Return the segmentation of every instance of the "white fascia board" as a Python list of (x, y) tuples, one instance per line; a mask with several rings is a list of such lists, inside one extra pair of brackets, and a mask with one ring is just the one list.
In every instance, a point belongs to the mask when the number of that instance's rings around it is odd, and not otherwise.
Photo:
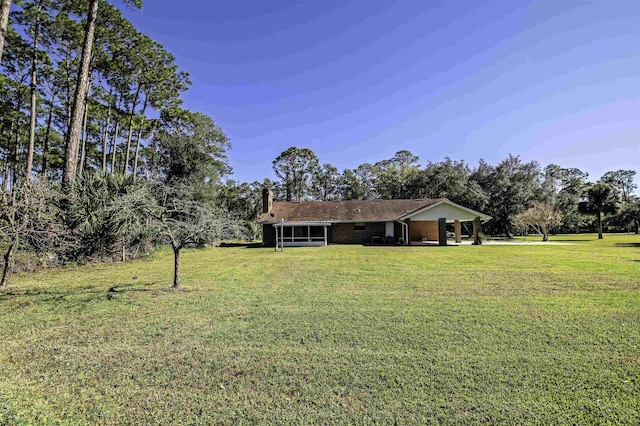
[(404, 220), (421, 214), (444, 204), (459, 209), (468, 213), (474, 217), (479, 217), (484, 222), (488, 221), (492, 219), (492, 217), (455, 203), (447, 199), (443, 200), (413, 212), (400, 217), (396, 220)]

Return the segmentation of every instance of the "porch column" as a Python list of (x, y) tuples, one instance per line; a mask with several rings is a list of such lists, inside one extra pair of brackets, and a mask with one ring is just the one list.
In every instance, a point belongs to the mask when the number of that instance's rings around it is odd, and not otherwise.
[(476, 245), (482, 244), (479, 237), (479, 234), (481, 226), (480, 218), (476, 217), (473, 222), (473, 244)]
[(459, 220), (455, 220), (454, 222), (454, 226), (455, 242), (457, 243), (461, 243), (461, 224)]
[(441, 246), (445, 246), (447, 245), (446, 232), (446, 218), (439, 218), (438, 221), (438, 235), (439, 245)]
[(323, 226), (324, 230), (324, 245), (326, 248), (327, 244), (327, 226), (325, 226), (327, 225)]
[(275, 232), (275, 250), (277, 253), (279, 241), (278, 238), (278, 227), (274, 226)]

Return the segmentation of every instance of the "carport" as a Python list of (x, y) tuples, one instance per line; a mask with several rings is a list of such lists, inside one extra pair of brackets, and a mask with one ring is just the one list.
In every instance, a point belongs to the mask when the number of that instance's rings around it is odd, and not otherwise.
[(407, 223), (409, 230), (409, 243), (412, 244), (428, 242), (436, 242), (440, 245), (447, 245), (446, 224), (453, 224), (456, 243), (461, 243), (462, 239), (462, 223), (469, 222), (473, 223), (473, 240), (474, 244), (479, 244), (479, 234), (481, 231), (481, 224), (491, 219), (489, 216), (444, 199), (439, 202), (410, 213), (400, 218), (403, 222)]

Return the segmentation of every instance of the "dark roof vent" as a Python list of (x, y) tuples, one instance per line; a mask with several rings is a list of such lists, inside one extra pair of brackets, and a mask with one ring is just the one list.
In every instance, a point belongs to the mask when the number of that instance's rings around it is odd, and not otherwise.
[(355, 208), (357, 209), (353, 209), (353, 213), (361, 213), (361, 209), (359, 208)]

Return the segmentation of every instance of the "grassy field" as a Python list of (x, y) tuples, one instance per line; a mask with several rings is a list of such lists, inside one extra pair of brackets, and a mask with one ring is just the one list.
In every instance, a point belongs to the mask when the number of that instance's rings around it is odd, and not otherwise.
[(602, 242), (591, 235), (551, 237), (574, 245), (494, 245), (450, 247), (382, 247), (338, 246), (290, 249), (275, 254), (272, 249), (236, 247), (186, 251), (183, 256), (183, 291), (171, 291), (171, 254), (166, 251), (144, 261), (54, 270), (12, 278), (9, 288), (0, 292), (0, 424), (78, 424), (396, 423), (640, 424), (640, 236), (607, 234)]

